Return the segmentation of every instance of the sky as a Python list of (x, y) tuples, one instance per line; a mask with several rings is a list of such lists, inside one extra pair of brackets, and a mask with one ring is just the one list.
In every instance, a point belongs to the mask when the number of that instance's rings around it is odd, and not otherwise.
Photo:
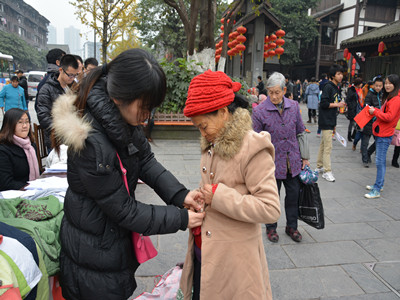
[(49, 20), (51, 25), (55, 26), (57, 30), (57, 44), (64, 44), (64, 28), (71, 26), (80, 29), (82, 35), (81, 40), (81, 45), (88, 40), (93, 42), (93, 30), (81, 24), (77, 17), (74, 14), (75, 9), (70, 3), (69, 5), (69, 0), (24, 0), (24, 2), (30, 5), (35, 9), (42, 15)]

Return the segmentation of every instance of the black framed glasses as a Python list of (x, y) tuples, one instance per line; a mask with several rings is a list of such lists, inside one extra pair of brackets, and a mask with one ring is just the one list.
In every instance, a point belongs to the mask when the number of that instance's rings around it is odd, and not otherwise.
[(70, 78), (75, 78), (80, 74), (68, 74), (63, 67), (62, 69), (66, 75)]

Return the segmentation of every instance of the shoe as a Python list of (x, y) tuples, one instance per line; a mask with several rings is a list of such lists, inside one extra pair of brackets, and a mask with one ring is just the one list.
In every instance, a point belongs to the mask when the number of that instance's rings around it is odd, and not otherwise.
[(317, 133), (316, 137), (317, 135), (317, 138), (320, 138), (320, 133)]
[(330, 182), (334, 182), (335, 180), (334, 176), (333, 176), (332, 172), (325, 172), (324, 174), (323, 172), (322, 178), (323, 178), (328, 181)]
[(306, 128), (305, 131), (305, 132), (310, 133), (312, 132)]
[(308, 120), (307, 123), (312, 123), (312, 121), (310, 120)]
[(324, 169), (323, 167), (319, 168), (318, 167), (314, 170), (316, 171), (314, 172), (321, 173), (325, 170)]
[(276, 231), (275, 229), (266, 229), (268, 240), (274, 243), (277, 243), (279, 240), (279, 236)]
[(369, 163), (367, 162), (365, 163), (363, 163), (363, 165), (365, 168), (369, 168)]
[(286, 234), (290, 236), (293, 241), (297, 242), (301, 242), (302, 238), (302, 236), (298, 230), (296, 228), (296, 230), (287, 226), (286, 227), (285, 231), (286, 233)]
[(372, 189), (369, 193), (364, 195), (364, 197), (370, 199), (379, 198), (380, 196), (380, 192), (376, 191), (378, 190)]
[[(373, 188), (374, 190), (373, 185), (367, 185), (366, 188), (368, 190), (373, 190)], [(381, 193), (383, 190), (383, 186), (380, 190)]]
[(356, 149), (356, 145), (353, 144), (352, 147), (352, 151), (355, 151)]
[(396, 162), (392, 161), (392, 166), (398, 168), (400, 167), (398, 162)]
[(368, 155), (368, 163), (372, 163), (371, 156), (370, 154), (366, 154)]
[(317, 119), (318, 118), (314, 117), (314, 123), (317, 123)]

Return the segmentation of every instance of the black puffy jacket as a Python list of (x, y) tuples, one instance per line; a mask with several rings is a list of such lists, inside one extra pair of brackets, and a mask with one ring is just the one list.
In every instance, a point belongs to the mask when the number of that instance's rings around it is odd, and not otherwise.
[[(69, 300), (74, 299), (126, 299), (131, 296), (136, 287), (134, 274), (139, 264), (136, 260), (132, 245), (131, 232), (133, 231), (147, 235), (171, 233), (188, 228), (188, 211), (181, 208), (188, 191), (172, 174), (156, 161), (141, 128), (128, 125), (123, 120), (118, 109), (106, 94), (106, 80), (103, 76), (95, 85), (89, 95), (84, 119), (78, 117), (73, 103), (75, 97), (71, 95), (61, 96), (53, 106), (55, 135), (68, 145), (68, 181), (69, 185), (64, 202), (64, 215), (60, 235), (62, 248), (60, 261), (61, 269), (60, 280), (64, 297)], [(167, 206), (146, 205), (136, 200), (134, 192), (138, 178), (142, 179), (149, 186), (166, 202)], [(122, 174), (116, 152), (118, 152), (125, 167), (131, 196), (129, 196), (122, 179)]]
[(51, 147), (50, 137), (50, 133), (52, 122), (51, 110), (54, 102), (60, 95), (65, 94), (65, 90), (61, 86), (58, 80), (57, 80), (59, 73), (52, 73), (49, 77), (45, 83), (41, 88), (37, 96), (35, 103), (35, 112), (36, 110), (38, 120), (43, 129), (44, 129), (46, 146), (50, 149)]
[(24, 187), (27, 183), (29, 179), (29, 166), (26, 155), (23, 149), (17, 145), (11, 144), (0, 144), (0, 191), (9, 190), (18, 190)]

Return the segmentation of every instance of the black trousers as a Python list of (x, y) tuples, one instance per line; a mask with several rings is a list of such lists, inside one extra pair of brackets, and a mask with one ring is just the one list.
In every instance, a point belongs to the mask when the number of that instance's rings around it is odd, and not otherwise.
[[(300, 183), (299, 176), (292, 177), (292, 175), (288, 173), (286, 179), (276, 179), (279, 194), (280, 196), (280, 191), (282, 183), (284, 184), (286, 194), (285, 199), (285, 210), (287, 223), (286, 225), (291, 228), (297, 229), (298, 221), (298, 202), (300, 190)], [(266, 224), (267, 229), (277, 229), (277, 223), (272, 224)]]
[(400, 146), (395, 146), (394, 150), (394, 154), (392, 159), (392, 163), (398, 163), (398, 159), (400, 154)]
[(201, 262), (197, 260), (196, 256), (195, 254), (194, 261), (194, 266), (193, 285), (193, 293), (192, 300), (199, 300), (200, 298), (200, 287), (201, 269)]

